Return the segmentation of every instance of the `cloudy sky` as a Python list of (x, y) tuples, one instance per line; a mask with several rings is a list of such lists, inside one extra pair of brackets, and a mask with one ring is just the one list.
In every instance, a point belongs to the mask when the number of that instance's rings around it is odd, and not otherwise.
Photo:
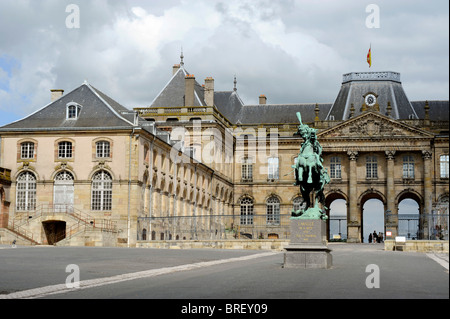
[[(214, 77), (216, 90), (232, 90), (234, 74), (237, 78), (238, 93), (246, 104), (255, 104), (260, 94), (266, 94), (269, 103), (334, 102), (340, 87), (342, 74), (355, 71), (400, 71), (404, 88), (410, 100), (448, 99), (449, 83), (449, 5), (447, 0), (419, 1), (371, 1), (254, 0), (14, 0), (0, 0), (0, 125), (19, 119), (50, 102), (50, 89), (63, 89), (67, 93), (87, 81), (128, 108), (147, 106), (171, 77), (173, 64), (179, 63), (182, 47), (186, 71), (194, 74), (200, 83), (208, 76)], [(79, 28), (70, 28), (77, 20), (70, 4), (75, 4), (79, 9)], [(373, 65), (369, 68), (365, 58), (371, 45)], [(375, 4), (378, 10), (366, 10), (369, 4)]]

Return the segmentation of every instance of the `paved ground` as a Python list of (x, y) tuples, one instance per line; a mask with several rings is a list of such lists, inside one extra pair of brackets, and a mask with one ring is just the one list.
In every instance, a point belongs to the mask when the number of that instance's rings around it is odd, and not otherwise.
[[(331, 244), (334, 266), (330, 269), (282, 269), (283, 252), (235, 250), (194, 249), (190, 250), (168, 250), (137, 248), (56, 247), (50, 246), (20, 247), (0, 246), (0, 298), (83, 299), (87, 298), (114, 299), (175, 299), (198, 300), (209, 299), (244, 300), (257, 299), (261, 300), (276, 299), (404, 299), (428, 298), (449, 299), (448, 254), (432, 254), (384, 251), (382, 244)], [(71, 269), (66, 272), (66, 267), (71, 264), (79, 267), (80, 281), (79, 288), (66, 287), (66, 280), (75, 274)], [(70, 280), (69, 285), (76, 281)]]

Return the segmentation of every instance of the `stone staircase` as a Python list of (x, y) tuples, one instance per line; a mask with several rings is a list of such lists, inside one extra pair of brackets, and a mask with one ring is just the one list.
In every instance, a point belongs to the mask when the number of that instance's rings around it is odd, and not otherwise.
[(31, 245), (37, 245), (42, 244), (31, 229), (33, 225), (40, 224), (42, 221), (51, 219), (55, 216), (55, 220), (59, 220), (63, 219), (67, 224), (65, 231), (59, 234), (55, 234), (55, 238), (53, 240), (54, 244), (64, 240), (67, 242), (70, 238), (88, 231), (97, 231), (112, 233), (117, 233), (115, 222), (103, 219), (96, 219), (89, 215), (77, 209), (70, 205), (41, 205), (36, 210), (25, 215), (23, 214), (14, 217), (8, 224), (7, 229), (24, 240), (29, 241)]

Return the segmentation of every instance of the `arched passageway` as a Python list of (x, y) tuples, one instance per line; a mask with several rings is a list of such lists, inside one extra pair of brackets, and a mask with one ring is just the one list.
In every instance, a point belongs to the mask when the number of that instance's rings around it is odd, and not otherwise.
[(405, 198), (399, 203), (398, 208), (398, 236), (404, 236), (408, 239), (418, 239), (422, 237), (421, 233), (420, 220), (420, 208), (418, 203), (414, 200), (410, 198)]
[(326, 212), (328, 216), (327, 225), (327, 240), (332, 241), (338, 241), (347, 239), (347, 222), (348, 218), (347, 209), (347, 199), (344, 193), (338, 192), (333, 192), (326, 195), (325, 203), (325, 207), (327, 208)]
[[(377, 236), (381, 234), (384, 240), (385, 229), (384, 206), (381, 200), (373, 198), (366, 201), (363, 206), (362, 215), (362, 223), (363, 227), (362, 240), (363, 243), (368, 243), (371, 238), (373, 243), (374, 240), (373, 232), (376, 232)], [(372, 236), (369, 235), (372, 234)]]

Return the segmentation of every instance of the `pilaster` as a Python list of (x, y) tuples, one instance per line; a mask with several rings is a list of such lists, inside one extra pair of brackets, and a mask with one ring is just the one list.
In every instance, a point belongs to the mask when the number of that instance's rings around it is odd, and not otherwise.
[(398, 212), (396, 208), (395, 201), (395, 195), (394, 177), (395, 163), (394, 158), (396, 151), (392, 150), (387, 150), (389, 151), (385, 151), (386, 159), (386, 188), (387, 206), (387, 210), (385, 218), (386, 230), (391, 232), (393, 237), (397, 236), (398, 232)]
[(358, 210), (357, 195), (357, 161), (358, 151), (347, 151), (350, 160), (349, 169), (349, 189), (348, 222), (348, 242), (352, 242), (361, 243), (361, 221), (360, 214)]
[[(430, 215), (432, 211), (432, 154), (431, 150), (422, 150), (422, 154), (424, 162), (424, 191), (423, 195), (424, 201), (424, 209), (423, 211), (426, 217)], [(424, 233), (424, 238), (428, 238), (429, 234), (428, 225), (428, 219), (429, 218), (424, 218), (425, 224), (423, 225)]]

